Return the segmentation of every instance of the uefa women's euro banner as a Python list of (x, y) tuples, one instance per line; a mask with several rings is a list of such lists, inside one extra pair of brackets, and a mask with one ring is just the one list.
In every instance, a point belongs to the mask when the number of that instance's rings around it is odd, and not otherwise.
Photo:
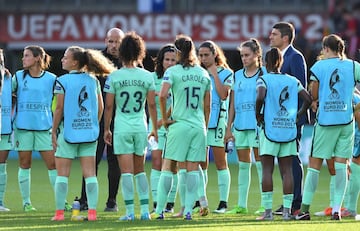
[(95, 48), (103, 47), (104, 36), (109, 28), (114, 27), (118, 27), (125, 31), (134, 30), (142, 36), (150, 49), (157, 49), (165, 43), (173, 41), (176, 35), (181, 33), (191, 36), (196, 43), (210, 39), (215, 41), (225, 49), (233, 49), (237, 47), (240, 42), (253, 37), (262, 40), (267, 40), (273, 25), (279, 21), (287, 21), (293, 23), (296, 29), (300, 29), (304, 37), (309, 40), (319, 40), (323, 37), (323, 32), (326, 22), (324, 15), (318, 14), (301, 14), (293, 13), (283, 14), (261, 13), (217, 14), (147, 14), (143, 15), (135, 14), (93, 14), (85, 13), (79, 14), (45, 13), (24, 13), (6, 14), (0, 14), (0, 27), (2, 31), (0, 34), (0, 43), (5, 44), (10, 49), (21, 49), (26, 45), (30, 43), (41, 45), (46, 48), (57, 49), (62, 49), (74, 44)]

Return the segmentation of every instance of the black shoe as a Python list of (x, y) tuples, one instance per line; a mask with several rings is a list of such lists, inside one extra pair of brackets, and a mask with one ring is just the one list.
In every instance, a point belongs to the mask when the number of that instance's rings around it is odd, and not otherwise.
[(118, 212), (118, 209), (117, 204), (115, 200), (108, 200), (106, 204), (106, 208), (103, 210), (106, 212)]
[(170, 202), (168, 202), (164, 211), (166, 213), (174, 213), (174, 203)]
[(295, 216), (295, 220), (310, 220), (310, 216), (309, 212), (305, 212), (305, 213), (303, 212), (301, 212)]
[(200, 202), (198, 201), (196, 201), (194, 207), (193, 205), (193, 209), (197, 208), (198, 206), (200, 209)]
[(341, 220), (341, 217), (338, 212), (334, 212), (336, 213), (332, 214), (331, 219), (332, 220)]
[(283, 215), (283, 205), (282, 205), (272, 213), (275, 215)]
[(223, 214), (225, 213), (227, 208), (228, 208), (227, 204), (228, 203), (224, 201), (220, 201), (217, 209), (212, 212), (215, 213)]

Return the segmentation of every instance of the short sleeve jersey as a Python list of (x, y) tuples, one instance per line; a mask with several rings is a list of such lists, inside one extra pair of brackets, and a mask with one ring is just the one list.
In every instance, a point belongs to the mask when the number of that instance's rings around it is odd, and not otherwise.
[(130, 68), (122, 67), (122, 68), (114, 72), (109, 75), (104, 88), (104, 92), (116, 95), (115, 96), (116, 111), (114, 125), (114, 132), (146, 132), (147, 130), (146, 122), (145, 105), (147, 95), (149, 91), (155, 91), (155, 84), (151, 72), (141, 68)]
[(191, 67), (184, 67), (179, 64), (168, 68), (164, 75), (163, 83), (167, 83), (171, 85), (172, 97), (172, 119), (178, 122), (183, 122), (195, 127), (202, 128), (206, 127), (205, 123), (204, 110), (203, 100), (206, 92), (211, 90), (211, 81), (208, 72), (204, 69), (198, 65)]

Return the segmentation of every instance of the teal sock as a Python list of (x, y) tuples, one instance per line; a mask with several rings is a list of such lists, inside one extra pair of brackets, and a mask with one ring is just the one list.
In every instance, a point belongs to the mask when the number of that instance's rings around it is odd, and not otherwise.
[(272, 210), (273, 200), (273, 191), (268, 191), (270, 192), (263, 192), (261, 193), (262, 199), (264, 202), (264, 206), (266, 210)]
[[(302, 203), (309, 206), (311, 205), (315, 191), (317, 187), (319, 175), (319, 171), (315, 169), (309, 167), (307, 171), (307, 174), (305, 180), (304, 188), (303, 199)], [(309, 212), (307, 211), (303, 211), (302, 209), (302, 212)]]
[(138, 197), (140, 201), (140, 214), (149, 213), (149, 187), (147, 178), (145, 172), (142, 172), (135, 175), (135, 180)]
[(25, 169), (19, 168), (18, 173), (18, 181), (21, 194), (24, 206), (26, 203), (31, 204), (30, 195), (31, 177), (31, 168), (27, 169)]
[(227, 169), (221, 170), (217, 170), (218, 182), (219, 193), (220, 201), (224, 201), (227, 202), (229, 197), (230, 183), (231, 178), (230, 177), (230, 172), (228, 168)]
[(151, 169), (150, 178), (151, 191), (152, 195), (153, 202), (156, 202), (157, 198), (157, 189), (161, 172), (161, 171), (153, 169)]
[(330, 178), (329, 193), (330, 194), (329, 197), (330, 202), (329, 204), (332, 209), (333, 207), (334, 198), (335, 182), (335, 175), (331, 175)]
[(360, 173), (360, 165), (357, 164), (353, 162), (351, 162), (350, 165), (351, 172), (348, 185), (349, 185), (347, 193), (347, 199), (344, 207), (351, 211), (355, 212), (357, 211), (358, 199), (360, 187), (360, 183), (359, 179)]
[(181, 208), (185, 207), (185, 202), (186, 184), (186, 169), (180, 169), (178, 172), (179, 176), (178, 177), (178, 189), (179, 193), (180, 203)]
[(284, 208), (286, 208), (290, 209), (292, 205), (293, 197), (294, 197), (293, 194), (287, 194), (283, 195), (283, 204)]
[(202, 169), (202, 170), (204, 177), (205, 191), (208, 183), (208, 169)]
[(4, 197), (6, 189), (7, 181), (7, 172), (6, 168), (7, 164), (5, 163), (0, 163), (0, 206), (3, 205), (4, 205)]
[(176, 173), (177, 174), (173, 174), (173, 182), (172, 187), (170, 191), (170, 194), (169, 194), (167, 202), (171, 203), (175, 203), (177, 191), (178, 183), (178, 174)]
[[(259, 181), (258, 184), (259, 182), (259, 188), (260, 194), (261, 196), (262, 188), (262, 166), (261, 161), (256, 161), (255, 163), (258, 177)], [(261, 198), (261, 207), (264, 207), (264, 204)]]
[(251, 175), (250, 173), (251, 169), (251, 163), (243, 162), (239, 162), (238, 184), (238, 203), (239, 207), (243, 208), (247, 208), (248, 201), (249, 185), (250, 187)]
[[(99, 189), (98, 181), (96, 176), (91, 176), (93, 177), (89, 177), (85, 178), (85, 186), (87, 198), (88, 206), (89, 209), (96, 209), (98, 203)], [(63, 202), (64, 204), (65, 199), (65, 197)]]
[(334, 204), (332, 212), (334, 215), (334, 212), (340, 212), (340, 209), (344, 198), (345, 190), (347, 186), (348, 179), (347, 174), (347, 165), (344, 163), (335, 162), (335, 172), (336, 170), (335, 181), (334, 200)]
[(199, 171), (190, 171), (192, 172), (187, 172), (186, 177), (186, 186), (185, 207), (184, 214), (186, 214), (188, 213), (192, 214), (192, 208), (195, 202), (198, 197), (196, 187), (199, 183)]
[(197, 171), (199, 174), (199, 183), (197, 193), (198, 194), (196, 199), (194, 200), (198, 200), (200, 198), (206, 198), (206, 182), (205, 171), (203, 170), (202, 169), (200, 165), (199, 166), (199, 171)]
[(173, 183), (173, 173), (169, 171), (162, 171), (161, 173), (157, 191), (158, 191), (157, 204), (156, 211), (154, 211), (158, 214), (162, 213), (162, 212), (165, 208), (165, 207), (167, 200), (169, 194)]
[(55, 194), (55, 198), (56, 210), (64, 210), (65, 206), (65, 204), (64, 202), (68, 193), (68, 177), (62, 176), (57, 176), (56, 179), (54, 188)]
[(120, 182), (121, 184), (122, 194), (125, 204), (126, 211), (126, 215), (134, 214), (134, 187), (133, 174), (129, 173), (123, 173), (122, 175), (121, 173), (121, 178)]
[(55, 188), (55, 184), (57, 176), (57, 170), (55, 169), (51, 170), (48, 170), (48, 174), (50, 182), (51, 185), (54, 190)]

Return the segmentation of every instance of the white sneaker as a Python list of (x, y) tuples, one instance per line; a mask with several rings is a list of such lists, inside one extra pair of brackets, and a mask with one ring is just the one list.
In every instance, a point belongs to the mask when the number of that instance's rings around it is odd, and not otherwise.
[(0, 205), (0, 212), (7, 212), (11, 210), (7, 208), (2, 205)]
[(317, 216), (326, 216), (324, 211), (318, 211), (320, 212), (315, 212), (314, 215)]
[(213, 213), (222, 214), (224, 214), (226, 212), (226, 208), (219, 208), (215, 210), (214, 209)]

